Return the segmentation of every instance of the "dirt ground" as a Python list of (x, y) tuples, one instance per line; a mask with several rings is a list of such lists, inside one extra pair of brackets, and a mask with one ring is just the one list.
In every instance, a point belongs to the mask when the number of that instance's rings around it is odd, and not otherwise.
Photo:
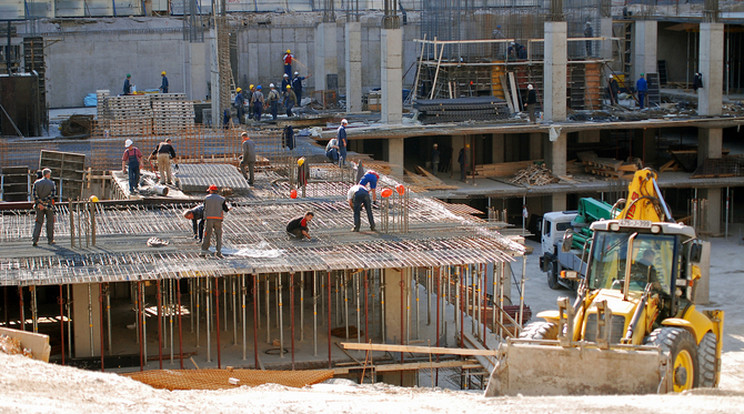
[[(0, 411), (6, 413), (63, 412), (232, 412), (238, 411), (282, 413), (373, 412), (422, 412), (463, 413), (470, 412), (531, 413), (540, 412), (563, 413), (588, 412), (617, 413), (677, 413), (681, 412), (726, 413), (741, 412), (744, 405), (744, 302), (740, 299), (744, 288), (744, 247), (737, 238), (713, 239), (710, 292), (711, 302), (703, 308), (718, 308), (726, 310), (724, 348), (721, 383), (718, 389), (701, 389), (681, 394), (632, 396), (568, 397), (515, 397), (483, 398), (482, 393), (428, 388), (402, 388), (382, 384), (358, 385), (341, 379), (297, 390), (272, 384), (252, 388), (244, 387), (223, 391), (171, 391), (158, 390), (115, 374), (91, 372), (0, 354)], [(526, 298), (534, 313), (544, 309), (554, 308), (556, 298), (569, 292), (550, 290), (537, 266), (539, 245), (532, 243), (536, 252), (528, 257)], [(521, 265), (517, 264), (513, 271), (521, 273)]]

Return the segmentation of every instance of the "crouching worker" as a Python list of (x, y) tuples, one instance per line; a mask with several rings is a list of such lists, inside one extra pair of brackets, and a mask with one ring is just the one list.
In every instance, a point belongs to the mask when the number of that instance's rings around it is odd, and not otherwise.
[(304, 215), (293, 219), (287, 224), (286, 231), (292, 236), (298, 239), (302, 239), (304, 238), (311, 239), (311, 236), (309, 234), (308, 225), (314, 217), (314, 213), (309, 211)]
[(205, 222), (203, 213), (204, 209), (203, 203), (191, 209), (187, 210), (182, 214), (185, 218), (192, 221), (192, 226), (194, 235), (193, 238), (198, 239), (200, 243), (203, 241), (203, 235)]

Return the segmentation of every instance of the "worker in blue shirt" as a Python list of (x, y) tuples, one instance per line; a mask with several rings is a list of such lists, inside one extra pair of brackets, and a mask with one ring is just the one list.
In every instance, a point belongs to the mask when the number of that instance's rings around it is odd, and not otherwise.
[(168, 79), (167, 79), (165, 70), (164, 72), (163, 70), (161, 73), (161, 85), (159, 89), (160, 89), (161, 93), (168, 93), (169, 85)]
[(359, 184), (366, 188), (368, 184), (371, 191), (372, 197), (372, 201), (376, 203), (376, 189), (377, 183), (379, 179), (379, 174), (373, 170), (368, 170), (364, 175), (360, 181)]
[(244, 111), (244, 97), (242, 93), (242, 88), (238, 87), (236, 90), (236, 94), (234, 102), (234, 106), (235, 106), (237, 110), (238, 121), (241, 125), (243, 123)]
[(640, 109), (644, 109), (645, 105), (644, 106), (646, 96), (648, 91), (648, 87), (647, 82), (644, 77), (644, 73), (641, 73), (639, 78), (636, 83), (636, 90), (637, 90)]
[(375, 231), (375, 225), (373, 215), (371, 208), (370, 197), (368, 192), (364, 186), (357, 184), (350, 188), (347, 194), (347, 200), (353, 211), (354, 226), (352, 229), (353, 232), (359, 232), (360, 228), (360, 216), (362, 205), (365, 208), (371, 231)]
[(337, 144), (339, 148), (339, 166), (343, 166), (347, 163), (345, 163), (347, 155), (347, 144), (348, 144), (346, 132), (346, 125), (348, 125), (348, 121), (346, 119), (342, 119), (341, 124), (337, 131)]
[(298, 105), (299, 106), (301, 106), (302, 92), (303, 87), (302, 82), (307, 77), (301, 77), (299, 73), (300, 72), (294, 72), (294, 76), (292, 80), (292, 87), (297, 97)]
[(131, 95), (132, 93), (131, 74), (127, 74), (124, 82), (123, 89), (123, 95)]

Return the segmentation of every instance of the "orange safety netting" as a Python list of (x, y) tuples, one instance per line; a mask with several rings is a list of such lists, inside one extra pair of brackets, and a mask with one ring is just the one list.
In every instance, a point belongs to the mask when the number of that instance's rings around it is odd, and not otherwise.
[[(335, 371), (329, 370), (278, 371), (239, 369), (202, 369), (198, 370), (155, 370), (140, 372), (126, 373), (120, 374), (159, 389), (178, 390), (188, 390), (195, 389), (212, 390), (234, 388), (242, 385), (255, 386), (271, 383), (294, 387), (301, 387), (322, 382), (333, 377)], [(233, 380), (231, 384), (230, 379), (236, 379), (240, 381)]]

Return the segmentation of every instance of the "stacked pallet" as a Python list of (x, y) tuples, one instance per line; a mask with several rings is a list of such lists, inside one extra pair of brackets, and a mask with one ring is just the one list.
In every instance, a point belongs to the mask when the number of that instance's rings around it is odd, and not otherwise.
[(96, 102), (97, 108), (97, 117), (100, 123), (110, 119), (110, 114), (108, 110), (107, 103), (107, 99), (110, 95), (110, 90), (97, 90), (96, 92), (97, 104)]
[(627, 179), (632, 179), (634, 173), (642, 167), (640, 161), (636, 160), (632, 162), (626, 162), (610, 158), (604, 158), (598, 157), (596, 153), (592, 152), (582, 152), (577, 154), (578, 158), (582, 161), (586, 172), (595, 175), (612, 178)]
[(111, 96), (106, 98), (104, 105), (108, 111), (107, 128), (110, 132), (111, 136), (139, 136), (152, 134), (152, 121), (153, 115), (149, 95), (127, 95), (125, 96)]
[(153, 131), (156, 135), (166, 135), (175, 134), (194, 127), (195, 121), (195, 115), (193, 102), (186, 100), (185, 94), (178, 93), (152, 95)]
[(510, 113), (507, 105), (504, 100), (491, 96), (477, 97), (449, 99), (420, 100), (416, 102), (415, 107), (419, 112), (419, 120), (424, 124), (429, 124), (447, 122), (460, 122), (474, 120), (484, 120), (507, 119)]
[(487, 164), (476, 165), (475, 169), (478, 176), (486, 178), (491, 177), (509, 177), (513, 176), (519, 171), (529, 167), (534, 164), (543, 162), (543, 160), (526, 160), (528, 161), (507, 162), (503, 163)]
[(532, 186), (540, 186), (559, 182), (560, 180), (553, 175), (551, 170), (543, 163), (538, 164), (533, 164), (528, 167), (517, 172), (514, 177), (510, 181), (511, 183)]

